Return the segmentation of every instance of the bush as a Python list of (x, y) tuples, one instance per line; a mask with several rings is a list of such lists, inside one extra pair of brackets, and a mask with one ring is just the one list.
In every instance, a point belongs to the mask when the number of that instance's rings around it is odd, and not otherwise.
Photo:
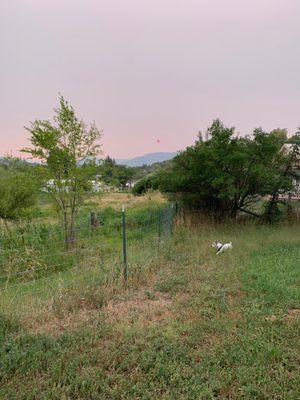
[(153, 189), (154, 190), (158, 189), (158, 179), (156, 175), (154, 174), (148, 174), (143, 178), (138, 181), (134, 186), (132, 190), (132, 193), (135, 195), (142, 195), (146, 193), (149, 189)]
[[(287, 175), (288, 167), (291, 157), (281, 152), (283, 138), (276, 132), (265, 133), (260, 129), (256, 129), (252, 137), (234, 137), (234, 128), (226, 128), (221, 121), (216, 120), (208, 130), (210, 140), (202, 141), (201, 136), (194, 146), (189, 147), (174, 158), (170, 169), (161, 173), (159, 179), (159, 187), (162, 192), (166, 193), (171, 200), (180, 202), (189, 208), (199, 210), (219, 220), (223, 220), (227, 218), (236, 218), (239, 212), (244, 212), (255, 215), (252, 211), (255, 204), (267, 195), (273, 195), (279, 192), (283, 193), (291, 188), (291, 180)], [(139, 185), (136, 190), (141, 189)]]
[(280, 219), (282, 215), (282, 212), (279, 207), (278, 202), (279, 201), (270, 201), (266, 204), (265, 209), (265, 211), (263, 217), (264, 221), (271, 224), (278, 222), (279, 222)]
[(31, 216), (33, 208), (37, 199), (37, 183), (32, 178), (32, 176), (22, 172), (14, 172), (0, 171), (0, 217), (4, 220), (16, 220), (22, 218), (26, 218)]

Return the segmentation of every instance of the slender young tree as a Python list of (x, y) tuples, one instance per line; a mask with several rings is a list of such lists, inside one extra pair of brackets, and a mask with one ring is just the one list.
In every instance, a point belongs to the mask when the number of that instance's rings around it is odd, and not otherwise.
[(59, 107), (54, 110), (55, 112), (53, 122), (46, 120), (36, 120), (30, 124), (30, 126), (25, 128), (30, 134), (30, 140), (32, 147), (22, 150), (43, 163), (45, 178), (45, 188), (57, 206), (61, 216), (65, 237), (66, 247), (69, 248), (75, 243), (75, 220), (78, 209), (83, 200), (83, 193), (86, 191), (88, 182), (91, 175), (91, 171), (86, 162), (84, 168), (80, 165), (82, 160), (92, 160), (96, 155), (100, 153), (100, 146), (97, 141), (103, 136), (94, 123), (88, 126), (81, 120), (76, 117), (74, 110), (62, 96), (60, 96), (59, 103)]

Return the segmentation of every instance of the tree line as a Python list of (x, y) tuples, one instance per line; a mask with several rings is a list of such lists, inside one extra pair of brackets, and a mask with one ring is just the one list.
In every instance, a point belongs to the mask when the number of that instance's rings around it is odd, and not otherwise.
[[(101, 152), (100, 140), (103, 134), (94, 123), (88, 125), (76, 116), (75, 111), (61, 95), (59, 105), (54, 111), (53, 121), (43, 120), (35, 120), (26, 128), (29, 133), (30, 146), (22, 151), (40, 161), (38, 164), (31, 164), (11, 157), (3, 159), (0, 163), (0, 219), (6, 222), (28, 217), (36, 202), (41, 189), (45, 188), (60, 214), (67, 247), (72, 246), (75, 241), (75, 222), (79, 207), (83, 202), (84, 194), (91, 190), (92, 181), (98, 177), (107, 185), (125, 187), (126, 183), (137, 177), (141, 178), (133, 188), (134, 194), (142, 194), (151, 189), (159, 189), (169, 200), (178, 202), (185, 208), (211, 215), (216, 220), (235, 219), (242, 213), (262, 218), (271, 223), (280, 217), (282, 196), (292, 190), (292, 179), (299, 163), (300, 132), (288, 139), (286, 129), (277, 129), (267, 132), (256, 128), (251, 136), (237, 136), (233, 127), (227, 127), (219, 120), (215, 120), (207, 131), (205, 141), (200, 132), (194, 144), (178, 154), (173, 160), (150, 167), (134, 168), (118, 165), (109, 156), (100, 163), (96, 163), (96, 158)], [(259, 213), (257, 205), (263, 201), (264, 208)], [(285, 143), (291, 144), (287, 151), (282, 151)]]

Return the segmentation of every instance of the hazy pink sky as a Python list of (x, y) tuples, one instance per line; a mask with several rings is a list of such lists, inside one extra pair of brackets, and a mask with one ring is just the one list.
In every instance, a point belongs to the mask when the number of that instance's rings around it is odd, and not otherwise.
[(280, 126), (288, 128), (292, 134), (300, 123), (300, 22), (300, 0), (60, 0), (0, 0), (0, 47), (1, 51), (0, 74), (0, 154), (15, 152), (26, 144), (28, 135), (23, 126), (36, 118), (44, 119), (51, 118), (60, 91), (74, 107), (78, 115), (88, 121), (95, 121), (104, 131), (104, 152), (115, 157), (129, 157), (153, 151), (175, 151), (193, 143), (198, 130), (204, 130), (217, 116), (229, 125), (234, 125), (241, 134), (251, 133), (254, 127), (261, 126), (267, 130)]

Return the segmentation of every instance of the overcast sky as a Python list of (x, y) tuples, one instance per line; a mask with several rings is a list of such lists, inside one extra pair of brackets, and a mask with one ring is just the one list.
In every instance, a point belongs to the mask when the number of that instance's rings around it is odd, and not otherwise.
[(278, 127), (286, 127), (292, 134), (300, 123), (300, 0), (0, 0), (0, 154), (16, 151), (26, 145), (28, 135), (23, 127), (36, 118), (51, 119), (60, 91), (74, 107), (78, 115), (87, 121), (96, 121), (98, 127), (104, 130), (103, 144), (105, 153), (115, 157), (130, 157), (154, 151), (175, 151), (193, 143), (198, 130), (204, 130), (217, 116), (242, 134), (251, 133), (254, 127), (261, 126), (267, 130)]

